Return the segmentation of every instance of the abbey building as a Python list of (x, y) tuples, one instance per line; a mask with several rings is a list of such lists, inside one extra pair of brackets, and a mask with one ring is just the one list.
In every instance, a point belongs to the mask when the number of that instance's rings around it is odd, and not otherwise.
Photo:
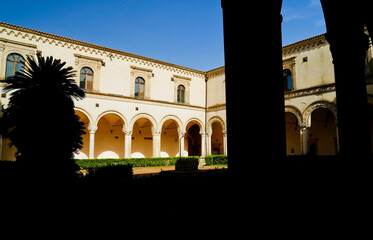
[[(4, 79), (22, 68), (26, 55), (35, 55), (40, 52), (43, 56), (53, 56), (60, 59), (76, 70), (76, 84), (85, 90), (86, 98), (75, 103), (75, 112), (85, 124), (84, 147), (75, 158), (134, 158), (149, 157), (202, 156), (214, 154), (227, 154), (226, 104), (225, 93), (225, 68), (222, 67), (208, 71), (201, 71), (133, 54), (35, 30), (0, 22), (0, 79)], [(285, 87), (285, 107), (287, 146), (287, 155), (313, 154), (318, 155), (333, 155), (338, 153), (338, 145), (334, 72), (329, 45), (324, 35), (321, 35), (283, 47), (283, 79)], [(249, 104), (245, 102), (245, 94), (261, 92), (258, 99), (265, 96), (265, 77), (263, 72), (263, 89), (240, 89), (240, 81), (250, 81), (250, 71), (239, 69), (242, 73), (242, 79), (231, 79), (237, 83), (237, 94), (242, 94), (243, 106), (236, 106), (240, 109)], [(0, 136), (0, 160), (13, 160), (16, 149), (9, 147), (9, 140), (4, 136)], [(245, 110), (242, 114), (242, 130), (243, 140), (250, 140), (250, 133), (245, 125), (245, 117), (258, 118), (258, 127), (269, 127), (260, 125), (260, 116)], [(370, 46), (367, 61), (367, 89), (373, 93), (373, 71), (372, 50)], [(10, 94), (1, 93), (0, 104), (6, 108)], [(47, 116), (48, 109), (45, 109), (46, 116), (45, 121), (54, 121)], [(369, 95), (369, 98), (373, 104), (373, 95)], [(57, 125), (51, 132), (59, 130)], [(1, 92), (4, 85), (0, 85)]]

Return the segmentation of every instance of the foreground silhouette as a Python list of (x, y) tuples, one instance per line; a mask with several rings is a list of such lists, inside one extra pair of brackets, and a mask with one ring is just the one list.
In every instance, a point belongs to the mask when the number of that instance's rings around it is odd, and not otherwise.
[(7, 84), (4, 89), (6, 93), (10, 92), (9, 105), (3, 111), (3, 116), (1, 120), (2, 132), (8, 136), (11, 142), (17, 149), (16, 156), (17, 170), (19, 174), (18, 178), (22, 183), (37, 182), (38, 186), (50, 183), (65, 182), (73, 177), (78, 169), (73, 160), (73, 153), (82, 147), (83, 124), (75, 113), (73, 99), (79, 100), (85, 97), (84, 91), (77, 86), (74, 80), (75, 74), (72, 67), (65, 67), (66, 63), (52, 57), (43, 57), (39, 54), (36, 59), (30, 55), (26, 58), (24, 69), (3, 81)]

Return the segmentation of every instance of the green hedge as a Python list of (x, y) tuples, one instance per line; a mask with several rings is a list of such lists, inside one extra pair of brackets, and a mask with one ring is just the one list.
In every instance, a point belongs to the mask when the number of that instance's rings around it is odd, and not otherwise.
[[(179, 157), (172, 157), (168, 158), (137, 158), (115, 159), (86, 159), (76, 160), (76, 164), (82, 168), (86, 169), (93, 168), (109, 166), (122, 165), (131, 165), (134, 167), (140, 167), (163, 166), (173, 166), (177, 163), (176, 162)], [(195, 158), (199, 159), (199, 157), (194, 156), (192, 157), (182, 157), (185, 158)]]
[(206, 165), (224, 165), (228, 164), (228, 159), (227, 155), (209, 155), (205, 157), (205, 161)]

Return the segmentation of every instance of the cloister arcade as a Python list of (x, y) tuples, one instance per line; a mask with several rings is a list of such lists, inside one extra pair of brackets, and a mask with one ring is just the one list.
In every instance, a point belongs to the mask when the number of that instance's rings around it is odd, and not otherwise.
[(338, 141), (337, 132), (336, 109), (336, 105), (333, 103), (325, 101), (319, 101), (313, 103), (309, 106), (301, 113), (299, 110), (292, 106), (286, 106), (285, 111), (286, 137), (286, 143), (287, 155), (334, 155), (338, 154)]
[[(158, 122), (149, 114), (138, 114), (129, 121), (124, 116), (118, 112), (112, 111), (104, 112), (95, 120), (91, 117), (89, 113), (79, 108), (75, 108), (76, 114), (80, 117), (80, 121), (84, 122), (85, 130), (83, 137), (83, 147), (75, 157), (83, 159), (90, 158), (128, 158), (171, 157), (180, 156), (180, 149), (183, 156), (204, 156), (210, 154), (226, 154), (226, 134), (224, 122), (220, 119), (211, 119), (208, 124), (208, 132), (204, 131), (205, 127), (201, 120), (194, 118), (190, 119), (184, 123), (177, 117), (169, 114)], [(206, 141), (208, 141), (209, 145), (206, 149)]]
[[(129, 121), (120, 113), (113, 111), (104, 112), (94, 121), (88, 112), (81, 109), (76, 109), (76, 113), (84, 124), (86, 133), (83, 137), (84, 147), (75, 158), (124, 158), (163, 157), (171, 157), (180, 156), (180, 149), (183, 156), (198, 156), (227, 154), (226, 126), (224, 121), (216, 116), (210, 118), (205, 127), (201, 120), (194, 118), (183, 123), (177, 116), (170, 115), (165, 117), (158, 122), (149, 114), (139, 114)], [(334, 155), (338, 153), (338, 143), (336, 117), (336, 107), (334, 103), (323, 101), (319, 101), (311, 104), (302, 112), (293, 106), (286, 106), (285, 113), (287, 155)]]

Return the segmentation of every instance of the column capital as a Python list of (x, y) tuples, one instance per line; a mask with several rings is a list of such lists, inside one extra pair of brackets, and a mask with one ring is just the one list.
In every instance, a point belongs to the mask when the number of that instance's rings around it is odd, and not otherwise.
[(187, 131), (183, 130), (179, 130), (178, 132), (179, 136), (180, 137), (185, 135)]
[(131, 137), (132, 133), (132, 129), (127, 128), (123, 127), (122, 130), (126, 135), (130, 135)]
[(90, 134), (94, 134), (96, 132), (97, 128), (97, 126), (89, 126), (88, 129), (90, 133)]
[(157, 129), (153, 129), (152, 131), (152, 135), (155, 136), (160, 136), (161, 132), (161, 130)]
[(303, 122), (299, 124), (299, 126), (301, 129), (302, 130), (309, 127), (307, 123), (305, 122)]

